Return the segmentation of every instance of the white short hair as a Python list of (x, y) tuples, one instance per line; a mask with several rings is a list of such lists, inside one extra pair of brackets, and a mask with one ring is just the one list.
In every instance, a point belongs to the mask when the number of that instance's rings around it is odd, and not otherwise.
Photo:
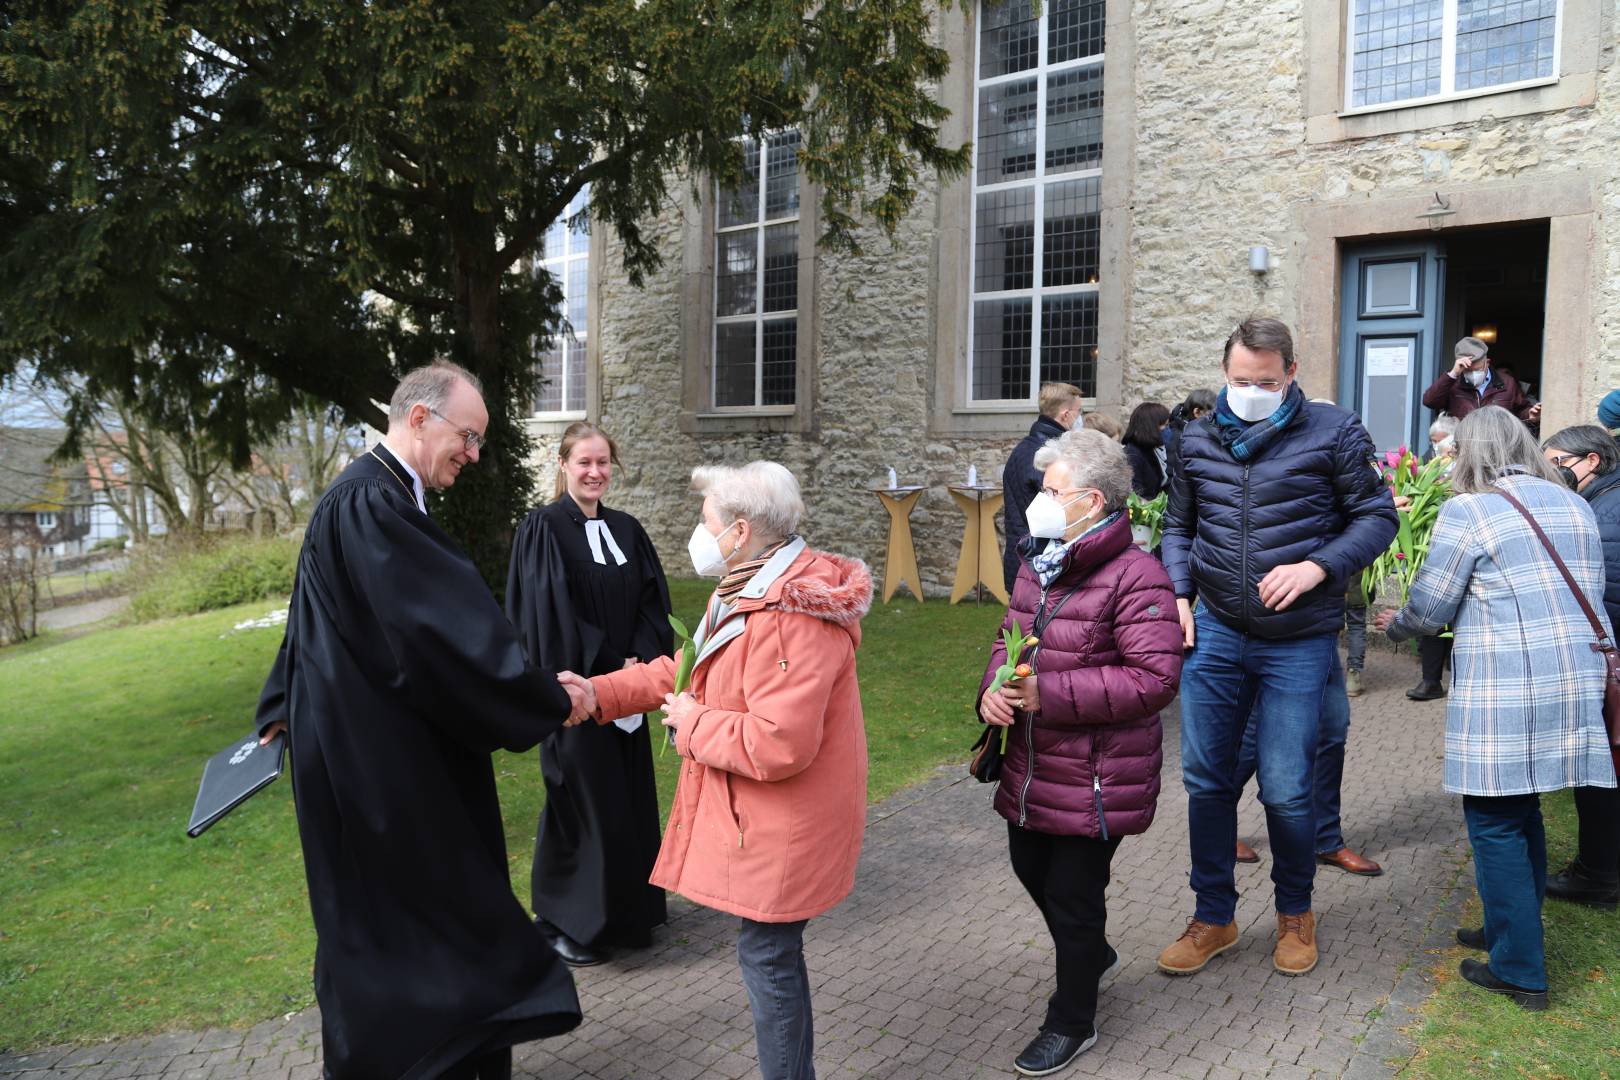
[(1132, 489), (1132, 471), (1123, 446), (1112, 438), (1090, 429), (1075, 429), (1045, 443), (1034, 455), (1034, 467), (1042, 471), (1060, 461), (1068, 466), (1072, 483), (1076, 488), (1095, 489), (1104, 496), (1104, 513), (1111, 513), (1125, 508)]
[(754, 531), (769, 540), (780, 540), (797, 533), (805, 511), (798, 481), (788, 469), (775, 461), (758, 460), (740, 467), (724, 466), (704, 466), (693, 469), (691, 486), (695, 492), (713, 500), (716, 513), (728, 522), (738, 519), (746, 519)]

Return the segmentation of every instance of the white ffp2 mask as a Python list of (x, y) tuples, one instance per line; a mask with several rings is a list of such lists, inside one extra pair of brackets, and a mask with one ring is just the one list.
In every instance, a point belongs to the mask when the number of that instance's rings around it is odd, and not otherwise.
[(1268, 391), (1256, 386), (1241, 387), (1229, 385), (1227, 389), (1227, 404), (1235, 415), (1247, 422), (1255, 422), (1266, 419), (1276, 412), (1283, 402), (1286, 388), (1273, 391)]
[(1066, 509), (1083, 495), (1077, 495), (1067, 503), (1060, 503), (1046, 492), (1041, 492), (1032, 500), (1026, 511), (1026, 520), (1031, 536), (1044, 539), (1062, 539), (1068, 527)]
[[(722, 553), (719, 543), (719, 536), (710, 533), (701, 521), (695, 527), (688, 544), (688, 552), (695, 572), (701, 577), (722, 577), (727, 569), (726, 556)], [(728, 526), (718, 535), (722, 536), (733, 526)]]

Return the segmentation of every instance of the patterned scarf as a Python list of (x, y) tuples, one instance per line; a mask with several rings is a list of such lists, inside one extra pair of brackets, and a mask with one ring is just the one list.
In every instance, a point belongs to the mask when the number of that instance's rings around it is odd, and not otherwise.
[(716, 589), (716, 594), (722, 603), (729, 606), (736, 600), (752, 578), (778, 551), (795, 538), (791, 536), (769, 547), (753, 558), (745, 561), (727, 572)]
[(1043, 589), (1047, 587), (1061, 575), (1067, 555), (1074, 545), (1086, 536), (1113, 523), (1123, 511), (1116, 511), (1093, 524), (1072, 540), (1067, 542), (1057, 539), (1049, 540), (1044, 550), (1034, 555), (1030, 561), (1031, 568), (1038, 578)]
[(1252, 423), (1242, 420), (1231, 409), (1227, 402), (1227, 391), (1224, 387), (1218, 395), (1215, 413), (1217, 434), (1236, 460), (1243, 462), (1253, 459), (1287, 427), (1291, 424), (1304, 406), (1306, 398), (1297, 381), (1291, 383), (1283, 402), (1270, 417)]

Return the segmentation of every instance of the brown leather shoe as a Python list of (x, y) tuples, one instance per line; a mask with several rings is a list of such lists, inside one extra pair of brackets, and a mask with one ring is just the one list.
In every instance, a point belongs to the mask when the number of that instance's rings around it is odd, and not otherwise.
[(1383, 871), (1379, 864), (1346, 847), (1331, 853), (1319, 853), (1317, 857), (1318, 863), (1334, 866), (1346, 872), (1362, 876), (1380, 876)]
[(1238, 839), (1235, 850), (1235, 859), (1237, 863), (1251, 864), (1258, 863), (1260, 858), (1257, 852), (1249, 845)]
[(1314, 913), (1308, 912), (1291, 915), (1278, 913), (1278, 939), (1274, 955), (1274, 966), (1279, 973), (1290, 976), (1302, 975), (1312, 970), (1318, 962), (1318, 951), (1315, 941), (1315, 926)]
[(1209, 924), (1193, 918), (1188, 920), (1187, 928), (1178, 940), (1163, 951), (1158, 959), (1158, 967), (1164, 973), (1174, 975), (1189, 975), (1202, 970), (1213, 957), (1235, 945), (1239, 939), (1235, 922), (1222, 925)]

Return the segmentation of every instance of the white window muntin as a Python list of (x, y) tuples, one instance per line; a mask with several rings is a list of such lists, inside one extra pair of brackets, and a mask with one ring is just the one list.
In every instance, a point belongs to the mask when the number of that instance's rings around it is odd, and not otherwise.
[[(1020, 410), (1037, 402), (1042, 378), (1042, 301), (1046, 296), (1098, 294), (1100, 287), (1095, 277), (1088, 283), (1044, 286), (1046, 188), (1054, 184), (1101, 177), (1102, 167), (1047, 173), (1046, 161), (1048, 117), (1047, 93), (1051, 76), (1105, 66), (1106, 52), (1049, 63), (1049, 18), (1054, 4), (1050, 0), (1040, 8), (1035, 66), (990, 77), (982, 76), (983, 32), (975, 35), (973, 111), (972, 125), (975, 141), (974, 158), (970, 166), (971, 184), (969, 250), (968, 357), (967, 399), (970, 406), (1017, 406)], [(1033, 187), (1031, 289), (977, 290), (978, 261), (979, 199), (980, 194)], [(978, 302), (1030, 298), (1030, 391), (1026, 399), (976, 397), (977, 310)], [(979, 181), (980, 111), (985, 89), (1032, 79), (1036, 86), (1034, 168), (1031, 176), (987, 183)], [(981, 18), (986, 4), (980, 3)]]
[[(795, 148), (793, 192), (789, 205), (792, 213), (770, 216), (770, 153), (774, 142), (796, 134), (790, 130), (768, 132), (757, 141), (750, 137), (743, 142), (757, 146), (757, 162), (752, 179), (756, 186), (755, 199), (757, 204), (754, 219), (723, 226), (726, 192), (717, 181), (715, 188), (715, 285), (712, 313), (715, 330), (711, 336), (709, 406), (717, 411), (737, 410), (754, 411), (763, 408), (790, 408), (765, 404), (765, 370), (766, 324), (790, 322), (794, 323), (795, 345), (794, 368), (797, 373), (797, 338), (799, 282), (795, 279), (795, 302), (792, 308), (766, 311), (767, 239), (774, 228), (798, 224), (802, 194), (797, 178), (797, 153)], [(719, 280), (724, 268), (719, 261), (720, 237), (751, 232), (755, 234), (754, 257), (754, 310), (749, 313), (720, 315), (721, 295)], [(754, 338), (753, 395), (751, 404), (720, 405), (720, 327), (729, 325), (752, 325)]]
[[(1559, 78), (1564, 10), (1564, 0), (1549, 0), (1555, 5), (1549, 74), (1494, 84), (1457, 88), (1457, 45), (1459, 33), (1459, 0), (1435, 0), (1442, 6), (1439, 69), (1439, 88), (1437, 92), (1357, 105), (1355, 98), (1356, 88), (1357, 23), (1358, 15), (1371, 15), (1369, 11), (1357, 11), (1369, 0), (1350, 0), (1345, 9), (1344, 46), (1345, 66), (1342, 115), (1353, 115), (1509, 92), (1557, 83)], [(1525, 0), (1526, 7), (1536, 0)]]
[[(589, 311), (589, 184), (572, 199), (561, 217), (546, 230), (537, 266), (547, 272), (561, 289), (563, 323), (541, 350), (539, 361), (542, 377), (551, 377), (550, 385), (542, 385), (537, 392), (534, 415), (544, 417), (584, 416), (585, 410), (585, 358)], [(555, 371), (547, 371), (549, 364), (555, 364)]]

